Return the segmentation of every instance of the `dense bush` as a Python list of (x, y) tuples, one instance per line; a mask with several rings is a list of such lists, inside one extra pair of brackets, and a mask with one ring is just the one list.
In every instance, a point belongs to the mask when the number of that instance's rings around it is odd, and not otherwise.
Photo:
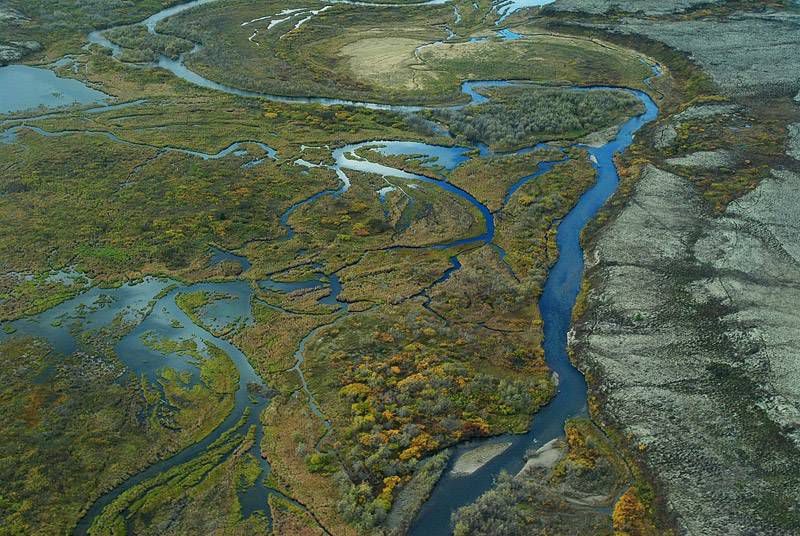
[(431, 117), (447, 124), (453, 133), (473, 143), (484, 143), (503, 149), (509, 149), (532, 144), (542, 140), (567, 137), (574, 138), (615, 125), (624, 118), (643, 111), (640, 102), (633, 96), (625, 92), (608, 90), (584, 91), (565, 89), (550, 89), (527, 86), (488, 89), (482, 92), (491, 98), (490, 102), (459, 109), (445, 109), (428, 112)]
[(185, 39), (167, 35), (152, 35), (142, 24), (115, 28), (105, 32), (105, 36), (111, 41), (123, 47), (126, 61), (156, 61), (161, 54), (176, 59), (183, 53), (187, 52), (193, 48), (193, 44)]
[(483, 495), (478, 501), (467, 507), (462, 508), (454, 515), (455, 527), (454, 532), (455, 536), (466, 536), (474, 534), (479, 534), (487, 536), (506, 536), (527, 534), (525, 519), (517, 509), (517, 505), (526, 501), (529, 495), (534, 494), (536, 490), (532, 489), (531, 482), (523, 479), (515, 479), (504, 471), (498, 478), (495, 488)]
[(335, 445), (344, 472), (337, 477), (342, 494), (337, 508), (346, 521), (365, 530), (381, 524), (391, 510), (401, 489), (409, 482), (422, 460), (459, 441), (522, 428), (529, 422), (530, 416), (551, 394), (548, 378), (533, 374), (506, 379), (485, 373), (489, 350), (460, 339), (458, 331), (442, 326), (434, 316), (421, 314), (412, 309), (399, 309), (371, 317), (356, 318), (327, 333), (321, 345), (311, 343), (307, 356), (313, 388), (316, 382), (315, 368), (321, 354), (325, 356), (327, 367), (337, 371), (325, 389), (337, 388), (335, 396), (342, 406), (328, 413), (334, 415)]

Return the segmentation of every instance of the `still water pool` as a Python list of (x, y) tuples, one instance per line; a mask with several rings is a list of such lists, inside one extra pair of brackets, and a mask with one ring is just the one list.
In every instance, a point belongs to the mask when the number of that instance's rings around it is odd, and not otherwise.
[(47, 69), (21, 65), (11, 65), (0, 68), (0, 114), (5, 114), (44, 107), (51, 108), (79, 104), (101, 103), (109, 99), (109, 95), (91, 88), (76, 80), (58, 77), (54, 72)]

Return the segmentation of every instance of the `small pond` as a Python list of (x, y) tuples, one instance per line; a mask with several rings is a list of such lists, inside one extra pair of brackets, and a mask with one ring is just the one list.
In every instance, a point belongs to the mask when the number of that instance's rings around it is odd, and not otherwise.
[(44, 107), (51, 108), (79, 104), (101, 103), (110, 98), (109, 95), (91, 88), (76, 80), (58, 77), (54, 72), (47, 69), (21, 65), (11, 65), (0, 68), (0, 114), (5, 114)]

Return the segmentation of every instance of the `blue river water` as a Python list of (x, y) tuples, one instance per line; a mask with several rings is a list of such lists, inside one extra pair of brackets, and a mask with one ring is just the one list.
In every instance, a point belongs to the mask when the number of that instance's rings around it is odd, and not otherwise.
[(511, 442), (512, 446), (470, 476), (453, 476), (448, 471), (437, 484), (430, 499), (424, 504), (409, 534), (420, 536), (447, 534), (451, 532), (451, 515), (457, 509), (472, 502), (492, 487), (495, 477), (502, 471), (516, 473), (523, 467), (525, 453), (529, 448), (540, 446), (555, 438), (563, 435), (564, 424), (568, 419), (586, 414), (587, 388), (584, 377), (570, 362), (567, 351), (567, 335), (570, 329), (572, 312), (580, 287), (584, 264), (583, 251), (580, 244), (580, 232), (616, 190), (619, 182), (613, 156), (628, 147), (639, 129), (657, 117), (659, 108), (648, 95), (640, 91), (626, 90), (637, 96), (646, 107), (645, 113), (626, 122), (614, 140), (599, 148), (586, 147), (592, 157), (598, 175), (595, 185), (582, 195), (578, 203), (559, 224), (557, 234), (558, 260), (549, 273), (539, 304), (543, 322), (545, 359), (548, 365), (560, 378), (556, 396), (536, 414), (530, 432), (517, 436), (502, 436), (482, 441), (475, 441), (458, 447), (453, 457), (486, 442)]
[[(232, 325), (245, 325), (253, 321), (250, 306), (254, 290), (242, 281), (185, 285), (168, 280), (150, 278), (110, 290), (93, 287), (77, 297), (31, 319), (24, 319), (11, 324), (14, 331), (48, 338), (57, 350), (68, 353), (81, 347), (74, 330), (86, 331), (108, 324), (119, 314), (138, 325), (116, 345), (116, 352), (132, 372), (154, 379), (164, 365), (188, 372), (196, 382), (197, 367), (180, 355), (162, 355), (143, 344), (148, 334), (173, 339), (192, 338), (202, 350), (210, 343), (227, 352), (241, 374), (235, 409), (208, 437), (180, 452), (145, 469), (96, 501), (78, 526), (76, 533), (85, 534), (93, 519), (120, 494), (136, 484), (199, 455), (224, 432), (234, 427), (249, 407), (245, 426), (256, 425), (258, 435), (263, 434), (257, 415), (269, 400), (268, 389), (239, 350), (224, 338), (213, 335)], [(645, 105), (645, 113), (624, 123), (615, 139), (600, 148), (586, 147), (597, 171), (597, 181), (558, 225), (557, 241), (559, 257), (548, 276), (539, 304), (544, 324), (545, 360), (560, 379), (556, 397), (536, 414), (529, 433), (478, 440), (455, 447), (456, 455), (488, 442), (511, 442), (513, 446), (471, 475), (455, 477), (447, 471), (416, 518), (411, 534), (422, 535), (449, 534), (452, 513), (490, 488), (499, 471), (517, 472), (522, 466), (525, 451), (563, 434), (565, 420), (586, 413), (586, 386), (584, 378), (571, 364), (567, 355), (567, 334), (583, 271), (583, 252), (579, 243), (580, 232), (618, 187), (618, 178), (612, 156), (630, 146), (637, 131), (657, 116), (658, 108), (647, 94), (627, 88), (575, 88), (579, 90), (618, 89), (632, 93)], [(280, 218), (289, 238), (295, 234), (288, 222), (294, 210), (325, 195), (341, 195), (350, 188), (349, 170), (361, 171), (410, 182), (425, 182), (459, 197), (476, 209), (483, 221), (483, 228), (475, 235), (431, 247), (446, 249), (472, 243), (494, 244), (494, 214), (468, 192), (432, 176), (411, 173), (371, 162), (366, 157), (371, 149), (389, 155), (424, 155), (432, 171), (438, 168), (451, 170), (470, 158), (467, 153), (479, 149), (482, 156), (490, 153), (486, 147), (438, 147), (419, 142), (368, 141), (333, 149), (334, 168), (342, 183), (338, 189), (318, 192), (287, 210)], [(293, 98), (243, 91), (210, 81), (190, 71), (181, 60), (162, 58), (158, 64), (189, 82), (230, 93), (279, 101), (367, 107), (402, 112), (420, 111), (422, 107), (360, 102), (325, 98)], [(330, 286), (331, 292), (319, 302), (339, 306), (344, 313), (347, 307), (337, 301), (342, 286), (335, 274), (319, 274), (310, 280), (288, 283), (268, 280), (259, 282), (259, 287), (276, 292)], [(211, 331), (195, 324), (174, 304), (177, 293), (200, 290), (219, 293), (223, 296), (202, 310), (204, 323)], [(266, 495), (277, 492), (263, 485), (270, 466), (254, 449), (253, 453), (262, 465), (262, 474), (254, 489), (239, 493), (244, 512), (266, 508)], [(185, 149), (166, 148), (204, 159), (221, 158), (242, 152), (241, 143), (257, 144), (269, 159), (278, 157), (273, 150), (258, 141), (237, 142), (212, 155)], [(473, 105), (488, 101), (477, 89), (515, 84), (509, 81), (467, 81), (461, 87)], [(541, 176), (561, 161), (543, 162), (532, 173), (511, 186), (504, 196), (506, 203), (522, 185)], [(199, 0), (165, 10), (143, 22), (152, 33), (160, 20), (183, 10), (215, 0)], [(224, 261), (238, 261), (245, 272), (250, 266), (246, 258), (216, 248), (211, 255), (211, 265)], [(312, 408), (320, 414), (301, 371), (304, 347), (312, 332), (299, 344), (296, 367)], [(457, 256), (452, 256), (451, 265), (433, 285), (446, 281), (461, 266)], [(89, 37), (92, 42), (115, 49), (97, 31)], [(267, 394), (254, 401), (249, 390), (254, 385)], [(499, 32), (503, 39), (518, 39), (524, 36), (506, 30)], [(58, 136), (70, 133), (50, 133), (34, 129), (42, 135)], [(14, 132), (6, 131), (4, 141), (12, 142)], [(98, 133), (127, 144), (109, 133)]]

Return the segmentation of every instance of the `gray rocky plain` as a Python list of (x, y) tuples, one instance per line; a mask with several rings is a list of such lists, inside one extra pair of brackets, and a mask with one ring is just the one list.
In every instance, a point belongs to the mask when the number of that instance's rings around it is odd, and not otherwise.
[[(619, 430), (653, 476), (680, 535), (800, 535), (800, 168), (785, 161), (774, 164), (767, 178), (720, 213), (714, 213), (690, 179), (693, 172), (712, 173), (721, 167), (738, 165), (735, 147), (681, 154), (665, 161), (670, 171), (648, 164), (624, 208), (589, 243), (586, 253), (589, 290), (587, 312), (577, 326), (572, 351), (577, 366), (591, 375), (591, 391), (601, 401), (597, 418)], [(634, 13), (602, 26), (606, 30), (644, 36), (684, 52), (713, 77), (721, 92), (732, 98), (765, 100), (796, 95), (800, 86), (800, 21), (796, 12), (733, 13), (725, 17), (680, 20), (674, 17), (648, 20)], [(694, 106), (658, 123), (646, 141), (661, 151), (673, 148), (682, 122), (738, 113), (738, 104)], [(634, 3), (558, 0), (555, 8), (598, 13), (599, 7)], [(800, 123), (787, 125), (786, 154), (800, 160)], [(681, 11), (685, 2), (662, 2)], [(642, 12), (649, 2), (635, 2)]]
[(797, 93), (800, 85), (800, 12), (770, 12), (764, 13), (736, 12), (724, 18), (710, 17), (688, 20), (673, 17), (657, 18), (644, 18), (641, 14), (654, 15), (683, 10), (693, 6), (709, 6), (714, 2), (657, 2), (581, 0), (558, 0), (545, 11), (576, 11), (591, 14), (601, 14), (615, 7), (624, 12), (630, 12), (617, 22), (584, 24), (617, 33), (644, 36), (686, 53), (712, 77), (719, 86), (731, 95), (755, 95), (767, 93)]
[(27, 55), (33, 52), (41, 50), (41, 44), (35, 41), (13, 41), (4, 43), (0, 42), (0, 65), (3, 65), (19, 61)]
[[(0, 65), (12, 63), (20, 60), (29, 53), (41, 50), (41, 45), (34, 41), (13, 41), (13, 35), (8, 34), (3, 35), (4, 32), (0, 32)], [(5, 2), (0, 0), (0, 23), (8, 25), (16, 25), (28, 21), (27, 17), (17, 10), (10, 6)]]
[(719, 4), (722, 0), (675, 0), (671, 1), (657, 0), (558, 0), (553, 4), (552, 9), (564, 11), (580, 12), (594, 14), (603, 14), (615, 11), (630, 12), (638, 12), (648, 15), (662, 15), (683, 12), (692, 7), (711, 4)]
[(645, 460), (659, 481), (682, 534), (796, 534), (797, 525), (779, 526), (785, 508), (800, 504), (800, 434), (800, 392), (800, 362), (800, 317), (796, 309), (800, 301), (800, 228), (797, 216), (800, 175), (780, 172), (749, 195), (732, 204), (723, 217), (710, 217), (687, 179), (650, 167), (644, 174), (629, 205), (600, 237), (589, 256), (595, 260), (588, 273), (594, 289), (589, 296), (589, 314), (578, 331), (577, 344), (579, 366), (597, 378), (597, 393), (603, 401), (603, 417), (630, 437), (631, 445), (645, 444)]

